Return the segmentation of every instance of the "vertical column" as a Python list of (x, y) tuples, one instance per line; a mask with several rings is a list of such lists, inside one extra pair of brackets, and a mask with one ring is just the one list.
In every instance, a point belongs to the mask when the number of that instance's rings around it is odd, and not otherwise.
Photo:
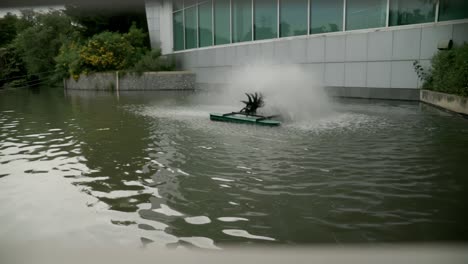
[(172, 7), (172, 1), (168, 0), (146, 0), (145, 3), (145, 9), (147, 18), (148, 28), (151, 46), (152, 49), (161, 49), (162, 54), (168, 54), (173, 52), (173, 42)]
[(212, 46), (215, 46), (215, 25), (214, 20), (215, 22), (215, 17), (214, 10), (215, 0), (211, 0), (212, 16)]
[(183, 3), (182, 11), (183, 31), (183, 44), (185, 50), (186, 48), (186, 33), (185, 16), (185, 0)]
[(386, 9), (386, 20), (385, 27), (389, 27), (390, 13), (390, 0), (387, 0)]
[(307, 9), (308, 7), (307, 16), (307, 35), (310, 35), (310, 31), (311, 19), (311, 0), (308, 0)]
[(251, 40), (253, 41), (255, 40), (254, 29), (255, 20), (253, 19), (255, 18), (254, 15), (254, 0), (251, 0), (251, 21), (252, 21), (251, 25), (251, 29), (252, 33), (251, 36)]
[(347, 4), (346, 0), (343, 0), (343, 27), (342, 27), (344, 32), (345, 30), (346, 32), (346, 8), (347, 8), (346, 4)]
[(280, 36), (280, 0), (277, 0), (277, 38), (281, 37)]
[(232, 34), (233, 36), (232, 25), (232, 0), (230, 0), (230, 5), (229, 9), (230, 15), (230, 23), (229, 21), (230, 25), (230, 43), (233, 43), (232, 39), (233, 40)]
[(196, 48), (200, 47), (199, 38), (199, 3), (197, 3), (196, 6), (196, 12), (195, 10), (196, 14)]

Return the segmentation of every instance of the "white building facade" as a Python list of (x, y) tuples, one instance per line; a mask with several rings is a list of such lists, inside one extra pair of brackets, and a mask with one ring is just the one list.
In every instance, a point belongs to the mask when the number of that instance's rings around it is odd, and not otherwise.
[(430, 59), (438, 50), (438, 45), (452, 41), (456, 46), (468, 42), (468, 0), (208, 0), (181, 0), (177, 1), (161, 0), (146, 0), (146, 11), (152, 48), (160, 48), (163, 54), (174, 54), (179, 68), (196, 73), (198, 86), (215, 88), (229, 81), (231, 74), (245, 65), (254, 63), (293, 64), (314, 75), (330, 94), (336, 96), (391, 99), (418, 100), (421, 83), (413, 67), (413, 61), (419, 61), (426, 69), (430, 64)]

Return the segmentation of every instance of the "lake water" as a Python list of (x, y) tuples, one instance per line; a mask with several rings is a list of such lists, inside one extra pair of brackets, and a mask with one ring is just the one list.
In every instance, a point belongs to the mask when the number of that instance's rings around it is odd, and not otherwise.
[(116, 94), (89, 92), (74, 92), (65, 94), (59, 90), (42, 90), (0, 91), (0, 241), (46, 241), (103, 246), (115, 245), (221, 248), (227, 244), (276, 244), (410, 242), (466, 241), (468, 237), (467, 217), (468, 185), (468, 119), (415, 102), (340, 99), (332, 103), (333, 112), (322, 118), (299, 122), (287, 122), (277, 129), (209, 121), (209, 112), (238, 110), (199, 102), (203, 94), (190, 92), (164, 92)]

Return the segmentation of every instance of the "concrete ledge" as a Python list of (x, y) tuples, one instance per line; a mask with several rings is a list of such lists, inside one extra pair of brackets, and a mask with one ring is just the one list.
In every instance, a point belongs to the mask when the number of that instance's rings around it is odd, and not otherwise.
[(419, 101), (419, 89), (407, 88), (381, 88), (359, 87), (326, 87), (325, 90), (329, 96), (336, 97), (364, 98), (369, 99), (377, 99), (400, 100), (415, 101)]
[(161, 90), (191, 90), (195, 89), (195, 74), (187, 71), (174, 71), (172, 72), (146, 72), (141, 74), (133, 73), (119, 73), (115, 72), (95, 73), (87, 75), (83, 74), (80, 77), (76, 82), (72, 77), (64, 81), (65, 90), (84, 90), (107, 91), (112, 91), (116, 90), (123, 91)]
[[(415, 101), (419, 101), (419, 89), (405, 88), (380, 88), (358, 87), (325, 87), (324, 89), (327, 94), (332, 97), (343, 97), (356, 98), (377, 99), (400, 100)], [(227, 84), (217, 83), (196, 83), (196, 88), (202, 90), (215, 90)]]
[(455, 95), (438, 92), (426, 90), (420, 90), (420, 100), (423, 102), (443, 108), (457, 113), (468, 115), (468, 98)]

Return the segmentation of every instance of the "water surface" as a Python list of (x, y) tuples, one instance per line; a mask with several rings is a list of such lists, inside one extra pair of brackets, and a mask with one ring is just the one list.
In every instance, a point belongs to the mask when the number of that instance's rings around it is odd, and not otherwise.
[(7, 241), (53, 240), (94, 245), (129, 244), (221, 248), (226, 244), (283, 244), (466, 241), (468, 237), (466, 201), (468, 190), (466, 163), (468, 159), (468, 120), (415, 102), (352, 100), (339, 100), (333, 103), (333, 112), (323, 117), (299, 122), (286, 122), (280, 129), (211, 122), (208, 117), (208, 112), (233, 111), (227, 107), (200, 103), (200, 93), (165, 92), (116, 94), (89, 92), (75, 92), (64, 94), (58, 90), (22, 91), (0, 91), (0, 240)]

